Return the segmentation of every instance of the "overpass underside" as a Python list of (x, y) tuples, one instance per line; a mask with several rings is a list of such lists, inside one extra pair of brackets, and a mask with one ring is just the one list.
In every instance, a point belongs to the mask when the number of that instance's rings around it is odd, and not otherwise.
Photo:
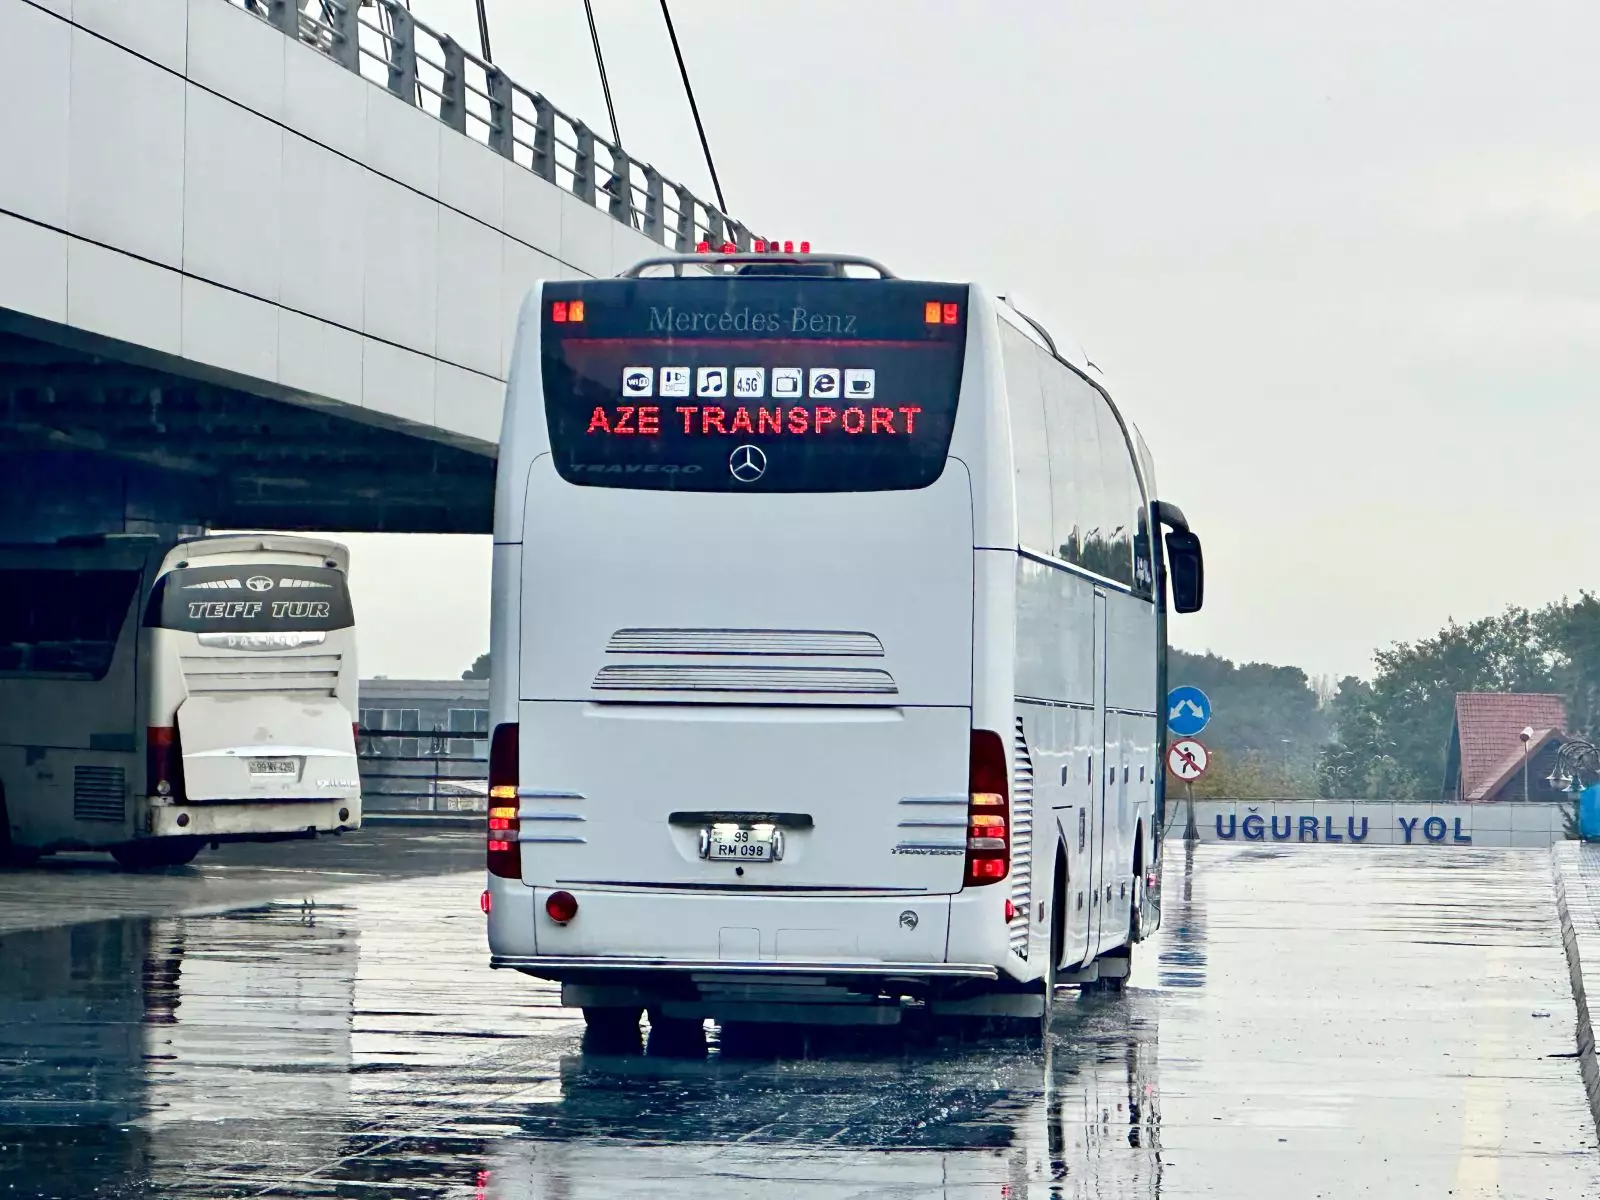
[(449, 443), (435, 429), (398, 429), (389, 418), (360, 421), (361, 409), (290, 394), (271, 395), (224, 373), (195, 372), (196, 365), (19, 315), (0, 313), (0, 480), (0, 541), (33, 541), (80, 533), (241, 528), (391, 532), (486, 533), (491, 529), (494, 459)]

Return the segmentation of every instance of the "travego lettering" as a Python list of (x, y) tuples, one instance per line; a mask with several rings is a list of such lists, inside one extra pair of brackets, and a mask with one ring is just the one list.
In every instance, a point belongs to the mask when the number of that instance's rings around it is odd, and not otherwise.
[[(921, 406), (852, 406), (843, 408), (790, 406), (754, 407), (742, 406), (731, 408), (719, 406), (676, 406), (674, 410), (685, 436), (734, 435), (803, 435), (839, 432), (849, 435), (914, 435)], [(660, 436), (663, 417), (659, 406), (595, 406), (586, 431), (588, 435), (631, 436)]]

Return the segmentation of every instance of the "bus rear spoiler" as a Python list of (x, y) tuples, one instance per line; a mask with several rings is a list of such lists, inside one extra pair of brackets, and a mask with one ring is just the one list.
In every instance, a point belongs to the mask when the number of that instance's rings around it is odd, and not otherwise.
[(699, 268), (713, 274), (763, 275), (806, 275), (826, 277), (846, 277), (844, 268), (848, 266), (863, 267), (875, 271), (881, 279), (896, 279), (895, 275), (881, 263), (862, 256), (846, 254), (807, 254), (760, 252), (709, 252), (693, 254), (677, 254), (652, 257), (639, 261), (622, 273), (619, 278), (641, 278), (649, 267), (668, 267), (674, 276), (683, 277), (686, 267)]

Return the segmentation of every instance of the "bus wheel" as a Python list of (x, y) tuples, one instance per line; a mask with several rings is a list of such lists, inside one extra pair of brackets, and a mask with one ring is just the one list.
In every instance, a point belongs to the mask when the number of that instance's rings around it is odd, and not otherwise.
[(1055, 1007), (1055, 995), (1060, 961), (1064, 951), (1066, 928), (1066, 897), (1068, 893), (1067, 867), (1064, 853), (1058, 848), (1049, 905), (1050, 921), (1049, 936), (1042, 982), (1044, 1003), (1040, 1026), (1041, 1041), (1047, 1041)]
[(199, 838), (170, 837), (125, 843), (111, 849), (111, 855), (124, 870), (141, 871), (183, 866), (193, 861), (203, 845)]
[(36, 864), (42, 856), (40, 852), (29, 848), (16, 846), (11, 839), (9, 816), (5, 801), (3, 789), (0, 789), (0, 867), (12, 867), (25, 868)]
[(644, 1011), (641, 1007), (584, 1007), (583, 1012), (585, 1023), (584, 1048), (595, 1052), (610, 1053), (628, 1052), (637, 1053), (641, 1047), (640, 1021)]
[(648, 1054), (657, 1057), (703, 1057), (708, 1050), (703, 1020), (691, 1018), (672, 1018), (661, 1015), (659, 1011), (653, 1009), (649, 1011), (650, 1029), (648, 1043)]

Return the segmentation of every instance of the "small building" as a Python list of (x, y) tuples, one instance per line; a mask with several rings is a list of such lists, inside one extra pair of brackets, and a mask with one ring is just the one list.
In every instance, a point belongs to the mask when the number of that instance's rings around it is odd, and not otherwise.
[(1455, 718), (1448, 751), (1443, 796), (1448, 800), (1469, 802), (1490, 801), (1550, 801), (1567, 798), (1547, 781), (1566, 736), (1567, 711), (1564, 697), (1553, 694), (1525, 693), (1460, 693), (1455, 698)]
[(361, 680), (359, 693), (358, 762), (362, 782), (364, 811), (484, 811), (487, 801), (488, 721), (488, 680), (405, 680), (379, 678)]

